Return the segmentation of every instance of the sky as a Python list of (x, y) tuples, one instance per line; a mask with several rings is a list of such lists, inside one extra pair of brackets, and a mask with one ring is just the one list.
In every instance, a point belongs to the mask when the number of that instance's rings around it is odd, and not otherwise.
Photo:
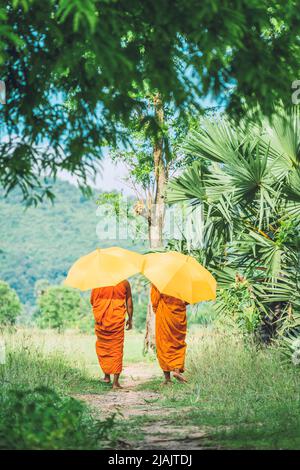
[[(95, 182), (90, 182), (91, 186), (101, 190), (109, 192), (115, 190), (122, 191), (124, 195), (134, 195), (133, 191), (124, 180), (125, 180), (128, 175), (128, 170), (126, 166), (121, 162), (113, 163), (109, 155), (107, 148), (103, 148), (103, 154), (104, 156), (101, 162), (101, 169), (98, 174)], [(58, 177), (63, 180), (67, 181), (76, 186), (78, 186), (77, 182), (77, 178), (66, 171), (58, 171)], [(6, 135), (1, 136), (0, 132), (1, 142), (8, 142), (8, 136)], [(15, 138), (17, 141), (18, 137), (16, 134)]]
[[(91, 186), (93, 186), (100, 190), (109, 192), (115, 190), (122, 191), (124, 195), (133, 195), (134, 193), (132, 190), (124, 180), (128, 174), (128, 170), (126, 166), (121, 162), (117, 163), (113, 163), (109, 157), (110, 156), (105, 156), (101, 163), (101, 168), (94, 183), (91, 182)], [(77, 185), (75, 177), (66, 172), (59, 172), (59, 178), (68, 181), (73, 184)]]

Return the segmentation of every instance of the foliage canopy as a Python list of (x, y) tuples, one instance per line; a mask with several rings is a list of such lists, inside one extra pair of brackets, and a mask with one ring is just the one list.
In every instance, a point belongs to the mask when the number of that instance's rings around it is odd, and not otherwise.
[(37, 174), (51, 173), (54, 177), (59, 170), (66, 170), (76, 175), (83, 185), (89, 172), (101, 156), (101, 147), (127, 137), (120, 132), (119, 122), (127, 122), (134, 110), (147, 107), (143, 97), (157, 89), (165, 102), (173, 102), (179, 111), (191, 106), (200, 107), (201, 99), (211, 97), (222, 97), (229, 113), (239, 114), (245, 100), (250, 108), (260, 105), (265, 114), (270, 115), (274, 104), (280, 99), (290, 101), (291, 84), (299, 70), (299, 38), (300, 14), (296, 0), (234, 0), (230, 2), (187, 0), (150, 0), (143, 2), (136, 0), (44, 0), (0, 1), (0, 3), (1, 30), (0, 57), (0, 77), (7, 83), (7, 103), (0, 108), (3, 138), (0, 148), (0, 182), (8, 192), (15, 186), (20, 186), (25, 197), (37, 201), (45, 194), (51, 197), (51, 189), (37, 178)]

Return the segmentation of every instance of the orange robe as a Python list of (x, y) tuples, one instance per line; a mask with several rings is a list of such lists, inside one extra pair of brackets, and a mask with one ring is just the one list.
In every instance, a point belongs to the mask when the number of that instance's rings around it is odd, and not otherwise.
[(115, 286), (112, 286), (93, 289), (91, 293), (91, 302), (95, 319), (95, 332), (97, 337), (96, 346), (96, 351), (100, 366), (105, 374), (119, 374), (122, 370), (124, 339), (124, 330), (126, 311), (126, 282), (124, 281)]
[(151, 292), (151, 300), (153, 308), (156, 314), (156, 347), (159, 364), (163, 371), (173, 371), (178, 368), (181, 372), (184, 372), (186, 345), (185, 341), (187, 328), (186, 307), (186, 303), (176, 298), (160, 293), (156, 287), (152, 285)]

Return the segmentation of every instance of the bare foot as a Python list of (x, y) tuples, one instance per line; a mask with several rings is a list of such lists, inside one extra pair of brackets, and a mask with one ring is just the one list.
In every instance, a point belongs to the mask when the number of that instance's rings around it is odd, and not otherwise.
[(110, 384), (111, 382), (111, 381), (110, 377), (104, 377), (102, 380), (101, 378), (101, 382), (105, 384)]
[(115, 389), (123, 389), (123, 387), (118, 383), (114, 383), (112, 388)]
[(173, 381), (172, 383), (172, 380), (166, 380), (162, 382), (162, 385), (169, 386), (167, 385), (172, 385)]
[(103, 383), (109, 384), (111, 383), (111, 379), (110, 374), (105, 373), (104, 376), (104, 378), (102, 380)]
[(177, 372), (173, 372), (173, 377), (177, 379), (179, 382), (183, 383), (187, 383), (187, 379), (180, 373), (176, 371)]

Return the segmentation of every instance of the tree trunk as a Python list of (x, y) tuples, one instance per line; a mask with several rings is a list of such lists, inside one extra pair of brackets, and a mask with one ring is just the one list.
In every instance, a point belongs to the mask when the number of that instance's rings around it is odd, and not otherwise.
[(155, 314), (152, 307), (150, 296), (150, 290), (149, 293), (149, 299), (147, 308), (146, 325), (146, 329), (144, 341), (144, 354), (147, 354), (155, 352)]
[[(167, 180), (167, 173), (165, 163), (163, 157), (163, 138), (161, 134), (155, 139), (153, 151), (155, 182), (155, 193), (154, 202), (150, 210), (148, 219), (149, 231), (149, 244), (151, 249), (156, 250), (163, 247), (163, 230), (165, 214), (165, 198), (164, 193)], [(144, 343), (144, 352), (147, 353), (155, 350), (155, 315), (153, 311), (149, 293), (149, 301), (147, 310), (146, 325), (146, 331)], [(164, 118), (163, 111), (163, 105), (160, 96), (156, 95), (154, 98), (154, 102), (155, 114), (159, 127), (162, 128)]]
[[(161, 206), (156, 214), (155, 212), (151, 218), (151, 222), (149, 229), (149, 244), (151, 249), (156, 250), (162, 248), (163, 244), (163, 224), (164, 220), (162, 216), (162, 208)], [(150, 295), (150, 290), (149, 293), (149, 299), (147, 308), (146, 325), (146, 331), (144, 343), (144, 353), (149, 353), (155, 351), (155, 314), (152, 307)], [(164, 205), (163, 208), (164, 211)]]

